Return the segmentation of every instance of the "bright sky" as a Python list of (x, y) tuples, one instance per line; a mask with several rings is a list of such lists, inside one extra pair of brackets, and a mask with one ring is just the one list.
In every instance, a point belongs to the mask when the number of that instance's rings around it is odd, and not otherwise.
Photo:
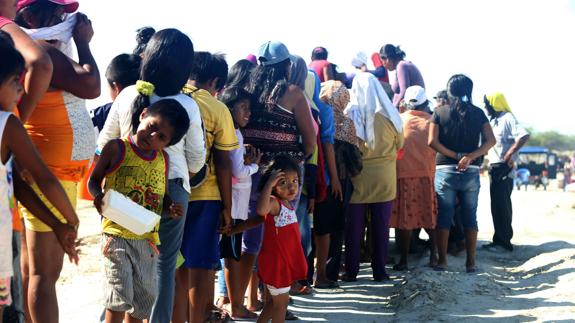
[[(80, 10), (88, 15), (93, 23), (95, 34), (91, 45), (102, 75), (110, 60), (118, 54), (132, 51), (135, 46), (135, 30), (146, 25), (159, 29), (173, 27), (185, 32), (193, 41), (195, 49), (226, 53), (229, 66), (248, 54), (256, 52), (260, 44), (268, 40), (278, 40), (284, 42), (292, 54), (300, 55), (309, 62), (311, 50), (316, 46), (325, 46), (329, 52), (329, 60), (345, 71), (352, 71), (350, 60), (357, 51), (364, 51), (369, 55), (387, 43), (400, 45), (407, 55), (406, 59), (415, 63), (424, 75), (429, 98), (444, 87), (449, 77), (456, 73), (464, 73), (474, 81), (474, 103), (482, 108), (482, 95), (494, 91), (503, 92), (519, 121), (538, 130), (554, 130), (575, 135), (575, 100), (569, 96), (575, 95), (573, 76), (575, 72), (575, 42), (572, 35), (575, 30), (575, 0), (465, 0), (404, 0), (400, 1), (378, 0), (328, 1), (298, 0), (284, 1), (254, 0), (248, 1), (226, 0), (199, 1), (181, 0), (80, 0)], [(104, 87), (102, 97), (89, 104), (93, 106), (110, 100)]]

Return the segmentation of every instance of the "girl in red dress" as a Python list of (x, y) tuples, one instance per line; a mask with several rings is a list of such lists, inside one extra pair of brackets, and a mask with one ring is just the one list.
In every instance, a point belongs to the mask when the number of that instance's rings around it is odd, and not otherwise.
[(264, 218), (264, 235), (262, 247), (259, 256), (259, 277), (266, 287), (266, 304), (258, 319), (258, 322), (284, 322), (288, 304), (290, 286), (294, 281), (306, 279), (307, 267), (306, 261), (301, 244), (300, 234), (295, 211), (290, 202), (296, 198), (298, 191), (300, 176), (299, 172), (300, 167), (297, 163), (286, 157), (277, 157), (265, 171), (260, 182), (260, 195), (257, 205), (257, 213)]

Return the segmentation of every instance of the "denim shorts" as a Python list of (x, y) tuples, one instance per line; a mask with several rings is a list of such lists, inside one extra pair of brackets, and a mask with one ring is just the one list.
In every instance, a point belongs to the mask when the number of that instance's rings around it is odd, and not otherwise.
[(438, 214), (437, 229), (450, 229), (454, 216), (457, 203), (461, 206), (462, 225), (466, 229), (478, 229), (476, 216), (480, 186), (479, 169), (474, 167), (470, 168), (462, 172), (456, 170), (455, 166), (438, 166), (435, 175), (435, 186), (438, 202)]

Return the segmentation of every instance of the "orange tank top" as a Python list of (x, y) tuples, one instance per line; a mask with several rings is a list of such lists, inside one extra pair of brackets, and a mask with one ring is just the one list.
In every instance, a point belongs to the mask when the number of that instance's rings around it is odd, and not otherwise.
[(84, 100), (64, 91), (46, 92), (25, 125), (29, 135), (48, 167), (55, 175), (60, 180), (79, 182), (86, 171), (90, 160), (95, 150), (95, 139), (92, 122)]

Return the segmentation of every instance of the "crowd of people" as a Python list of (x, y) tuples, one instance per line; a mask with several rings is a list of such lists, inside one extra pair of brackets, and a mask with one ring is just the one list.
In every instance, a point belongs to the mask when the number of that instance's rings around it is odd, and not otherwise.
[(101, 254), (105, 284), (102, 322), (218, 322), (227, 318), (277, 322), (297, 318), (287, 308), (292, 295), (304, 295), (357, 280), (361, 261), (370, 260), (374, 281), (388, 281), (390, 227), (394, 228), (400, 259), (391, 269), (398, 272), (409, 270), (408, 254), (418, 242), (421, 228), (428, 234), (429, 266), (438, 271), (448, 270), (448, 251), (451, 240), (467, 252), (466, 273), (476, 272), (475, 257), (478, 227), (476, 217), (482, 159), (489, 152), (493, 220), (496, 232), (487, 250), (512, 250), (511, 207), (514, 161), (529, 136), (514, 117), (502, 92), (484, 96), (486, 114), (472, 102), (473, 81), (466, 75), (453, 75), (435, 98), (435, 106), (428, 98), (422, 73), (399, 46), (386, 44), (370, 58), (363, 51), (350, 58), (354, 73), (341, 73), (324, 47), (313, 48), (309, 65), (279, 41), (267, 41), (251, 54), (229, 67), (224, 54), (196, 51), (189, 37), (176, 29), (139, 29), (135, 51), (117, 55), (104, 72), (113, 101), (88, 113), (85, 101), (101, 96), (100, 73), (89, 46), (94, 31), (87, 16), (78, 12), (77, 0), (0, 0), (0, 247), (0, 322), (58, 322), (59, 313), (55, 287), (66, 253), (72, 262), (78, 263), (76, 199), (83, 179), (99, 214), (103, 213), (105, 193), (112, 189), (162, 217), (151, 232), (138, 234), (102, 216)]

